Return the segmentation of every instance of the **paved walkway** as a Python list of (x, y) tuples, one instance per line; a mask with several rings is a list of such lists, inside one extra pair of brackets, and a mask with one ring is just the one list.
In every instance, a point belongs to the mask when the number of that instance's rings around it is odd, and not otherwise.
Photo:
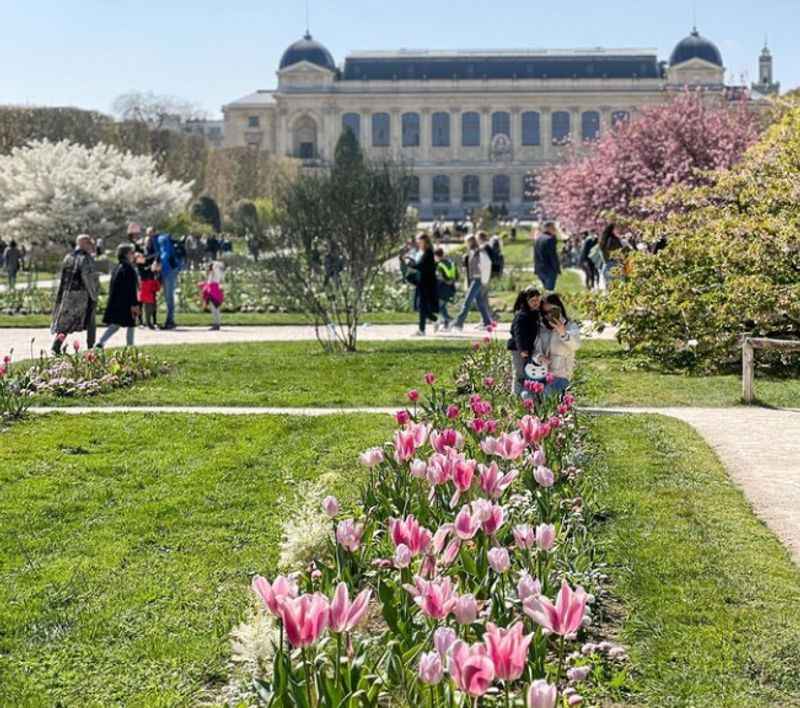
[[(38, 280), (32, 282), (33, 287), (37, 289), (50, 289), (57, 288), (59, 284), (59, 279), (49, 279), (47, 280)], [(28, 289), (27, 273), (23, 273), (18, 276), (16, 287), (17, 291)], [(100, 277), (100, 283), (106, 283), (110, 281), (110, 275), (102, 274)], [(8, 285), (0, 283), (0, 293), (4, 292), (8, 290)]]

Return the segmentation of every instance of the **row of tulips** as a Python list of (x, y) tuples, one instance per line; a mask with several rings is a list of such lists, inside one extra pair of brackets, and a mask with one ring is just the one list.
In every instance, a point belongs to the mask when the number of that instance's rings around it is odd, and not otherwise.
[(334, 497), (324, 499), (320, 513), (331, 518), (329, 543), (303, 571), (271, 580), (256, 576), (253, 588), (279, 629), (270, 670), (259, 680), (260, 698), (273, 705), (308, 706), (404, 706), (511, 705), (541, 708), (584, 703), (583, 686), (593, 691), (616, 672), (624, 671), (624, 649), (585, 640), (594, 629), (592, 608), (599, 585), (585, 483), (580, 467), (580, 437), (572, 395), (544, 400), (535, 396), (527, 403), (509, 396), (488, 371), (481, 391), (458, 397), (438, 386), (434, 374), (426, 375), (427, 392), (409, 391), (409, 407), (396, 414), (397, 429), (389, 443), (364, 451), (359, 460), (367, 469), (367, 479), (357, 504), (346, 511)]

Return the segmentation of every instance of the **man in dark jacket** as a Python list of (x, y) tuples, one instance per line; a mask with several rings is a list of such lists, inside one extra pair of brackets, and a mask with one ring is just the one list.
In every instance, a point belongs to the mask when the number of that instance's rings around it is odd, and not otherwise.
[(122, 327), (126, 327), (126, 346), (133, 346), (136, 324), (140, 311), (138, 300), (138, 276), (133, 264), (135, 253), (134, 247), (130, 244), (125, 243), (118, 245), (117, 252), (118, 264), (112, 274), (109, 289), (108, 301), (103, 321), (108, 326), (97, 345), (100, 349)]
[(541, 281), (545, 289), (551, 291), (555, 290), (558, 276), (561, 271), (557, 250), (557, 235), (555, 221), (546, 221), (542, 230), (537, 236), (534, 242), (534, 271)]
[(64, 340), (68, 334), (83, 331), (87, 331), (87, 347), (92, 348), (95, 342), (95, 313), (99, 289), (99, 280), (92, 255), (93, 243), (90, 235), (82, 234), (77, 237), (75, 250), (66, 256), (62, 262), (59, 287), (56, 296), (51, 331), (56, 336), (52, 346), (54, 354), (60, 354)]

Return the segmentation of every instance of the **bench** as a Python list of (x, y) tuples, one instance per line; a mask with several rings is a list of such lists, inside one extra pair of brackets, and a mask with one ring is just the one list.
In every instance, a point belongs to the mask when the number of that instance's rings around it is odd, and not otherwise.
[(742, 398), (746, 404), (751, 404), (753, 400), (754, 362), (754, 353), (756, 349), (786, 351), (800, 351), (800, 340), (785, 340), (766, 338), (758, 338), (744, 337), (742, 344)]

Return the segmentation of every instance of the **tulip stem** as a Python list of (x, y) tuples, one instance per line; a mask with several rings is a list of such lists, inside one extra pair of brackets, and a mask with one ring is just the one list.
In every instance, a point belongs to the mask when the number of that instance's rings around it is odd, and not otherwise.
[(310, 675), (305, 646), (301, 650), (306, 680), (306, 687), (309, 707), (313, 706), (312, 694), (311, 689), (311, 679)]
[(339, 679), (341, 659), (341, 633), (336, 633), (336, 655), (335, 678), (335, 684), (338, 689)]
[(563, 666), (564, 655), (565, 641), (565, 636), (561, 635), (559, 650), (559, 661), (557, 674), (555, 682), (557, 685), (560, 680)]
[(505, 681), (504, 684), (505, 703), (505, 707), (508, 708), (510, 707), (509, 690), (509, 688), (508, 681)]

